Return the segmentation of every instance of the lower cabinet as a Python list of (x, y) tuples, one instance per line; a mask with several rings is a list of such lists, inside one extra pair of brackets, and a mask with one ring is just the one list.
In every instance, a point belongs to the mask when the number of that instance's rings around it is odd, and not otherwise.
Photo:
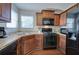
[(30, 36), (25, 36), (20, 38), (18, 41), (17, 49), (17, 53), (18, 55), (22, 55), (29, 54), (34, 48), (35, 50), (35, 35), (28, 35)]
[(21, 37), (16, 41), (11, 44), (0, 51), (0, 55), (25, 55), (30, 54), (31, 51), (37, 49), (43, 49), (43, 34), (37, 34), (35, 35), (29, 35)]
[(36, 46), (36, 50), (40, 50), (43, 49), (43, 34), (37, 34), (36, 36), (35, 34)]
[(66, 51), (66, 36), (60, 35), (59, 36), (59, 40), (58, 47), (65, 55)]
[(16, 55), (18, 53), (16, 51), (17, 41), (14, 42), (0, 51), (0, 55)]

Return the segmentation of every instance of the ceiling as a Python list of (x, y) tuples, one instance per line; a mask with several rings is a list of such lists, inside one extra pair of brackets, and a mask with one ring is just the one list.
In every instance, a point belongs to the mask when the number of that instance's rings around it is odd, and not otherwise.
[(55, 13), (60, 13), (65, 10), (74, 5), (76, 3), (16, 3), (14, 4), (18, 7), (17, 8), (24, 10), (28, 10), (32, 11), (39, 12), (44, 9), (48, 9), (55, 10), (57, 12)]

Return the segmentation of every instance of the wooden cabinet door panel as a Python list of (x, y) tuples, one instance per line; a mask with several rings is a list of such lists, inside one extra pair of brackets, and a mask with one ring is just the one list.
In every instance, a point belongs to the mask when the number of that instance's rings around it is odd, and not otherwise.
[[(2, 6), (2, 17), (5, 18), (6, 22), (7, 21), (10, 21), (11, 17), (11, 4), (3, 3)], [(6, 19), (7, 19), (8, 20), (6, 20)]]
[(33, 50), (34, 46), (34, 39), (29, 39), (30, 43), (30, 49)]
[(37, 41), (37, 45), (38, 49), (42, 48), (42, 39), (38, 39)]
[(37, 19), (36, 17), (37, 26), (42, 26), (42, 13), (37, 13), (36, 15)]
[(59, 26), (60, 22), (60, 15), (59, 14), (55, 14), (55, 17), (54, 22), (55, 26)]
[(11, 20), (11, 3), (0, 3), (0, 21), (5, 22), (10, 22)]
[(43, 49), (43, 35), (39, 34), (40, 35), (36, 35), (35, 39), (36, 37), (36, 49)]
[(28, 40), (24, 40), (24, 44), (23, 42), (24, 45), (24, 49), (23, 47), (24, 51), (23, 50), (24, 53), (22, 54), (25, 54), (29, 52), (30, 48), (30, 41)]
[(66, 25), (67, 20), (66, 15), (66, 13), (64, 13), (60, 15), (60, 25)]
[(29, 36), (25, 36), (21, 37), (18, 41), (17, 48), (17, 54), (22, 55), (26, 55), (27, 54), (35, 48), (35, 41), (34, 40), (35, 36), (33, 35), (27, 35)]
[(44, 11), (43, 14), (43, 18), (54, 18), (54, 13), (50, 11)]
[(22, 40), (22, 38), (19, 38), (17, 42), (17, 55), (19, 55), (24, 54), (23, 49), (23, 45), (24, 47)]
[(59, 49), (64, 53), (65, 53), (66, 47), (66, 36), (60, 35), (59, 42)]
[(64, 39), (60, 39), (60, 48), (63, 49), (65, 48), (65, 43)]

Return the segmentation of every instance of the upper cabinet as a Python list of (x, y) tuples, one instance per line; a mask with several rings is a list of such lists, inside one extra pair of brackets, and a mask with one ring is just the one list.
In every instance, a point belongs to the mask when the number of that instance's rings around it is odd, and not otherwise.
[[(79, 4), (75, 4), (75, 5), (66, 10), (59, 14), (54, 14), (56, 13), (52, 10), (42, 10), (41, 15), (42, 16), (38, 16), (37, 14), (36, 18), (37, 16), (37, 26), (43, 25), (42, 24), (42, 19), (45, 18), (50, 18), (54, 19), (54, 26), (65, 26), (67, 23), (67, 14), (70, 13), (75, 13), (76, 12), (77, 13), (79, 8)], [(75, 10), (76, 10), (76, 11), (75, 12)], [(41, 19), (40, 20), (40, 18), (41, 18)]]
[(68, 14), (72, 13), (73, 14), (78, 13), (79, 5), (79, 3), (78, 3), (74, 5), (60, 14), (60, 27), (62, 25), (66, 25), (67, 23), (67, 18)]
[(55, 14), (55, 16), (54, 20), (55, 18), (54, 22), (55, 26), (59, 26), (60, 22), (60, 14)]
[(42, 10), (43, 18), (54, 18), (54, 11), (48, 10)]
[(65, 12), (61, 14), (60, 15), (60, 25), (63, 25), (61, 26), (66, 25), (67, 19), (66, 15), (67, 17), (67, 13)]
[(36, 25), (38, 26), (42, 26), (42, 13), (36, 13)]
[(0, 3), (0, 21), (6, 22), (10, 22), (11, 20), (11, 3)]
[(60, 15), (59, 14), (55, 14), (54, 11), (50, 10), (42, 10), (42, 12), (40, 13), (36, 13), (36, 20), (37, 26), (43, 26), (42, 23), (43, 18), (55, 19), (54, 20), (54, 26), (59, 26), (60, 19)]

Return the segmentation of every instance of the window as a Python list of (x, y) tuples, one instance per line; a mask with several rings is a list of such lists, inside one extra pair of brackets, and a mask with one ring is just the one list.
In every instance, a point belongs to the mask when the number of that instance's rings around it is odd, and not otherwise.
[(67, 21), (67, 27), (69, 28), (73, 28), (74, 26), (74, 18), (68, 18)]
[(21, 16), (21, 27), (24, 28), (33, 28), (33, 16)]
[(6, 24), (7, 28), (17, 28), (18, 16), (18, 15), (13, 9), (11, 12), (11, 22)]

